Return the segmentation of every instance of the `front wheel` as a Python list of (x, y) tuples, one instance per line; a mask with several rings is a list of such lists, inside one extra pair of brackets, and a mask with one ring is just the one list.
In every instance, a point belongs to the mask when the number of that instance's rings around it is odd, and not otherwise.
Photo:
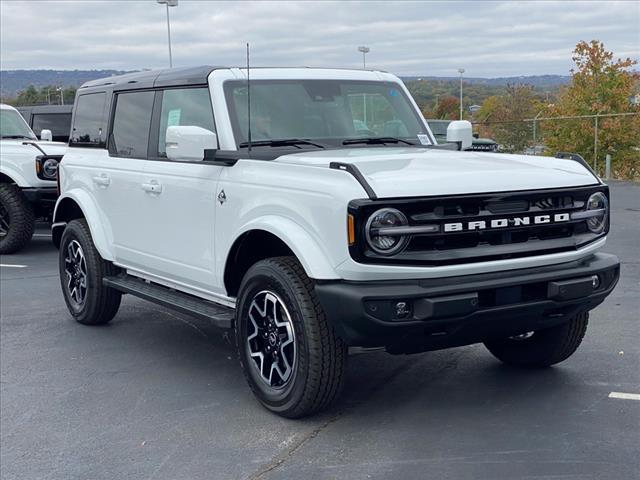
[(261, 261), (252, 266), (244, 277), (239, 293), (235, 333), (241, 367), (254, 394), (266, 408), (284, 417), (298, 418), (312, 414), (328, 406), (338, 395), (342, 386), (346, 362), (346, 346), (330, 326), (315, 294), (313, 283), (306, 275), (300, 264), (292, 257), (279, 257)]
[(547, 367), (562, 362), (571, 356), (578, 348), (586, 332), (588, 323), (588, 312), (574, 316), (570, 321), (558, 326), (503, 339), (485, 342), (485, 346), (493, 355), (504, 363), (524, 367)]
[(31, 239), (34, 231), (35, 223), (35, 216), (32, 208), (20, 189), (16, 185), (4, 183), (0, 185), (0, 254), (5, 254), (14, 253), (22, 249)]
[(98, 325), (105, 324), (113, 318), (119, 309), (121, 298), (121, 293), (111, 288), (104, 286), (102, 282), (103, 277), (117, 274), (117, 269), (111, 263), (102, 259), (93, 242), (89, 228), (85, 219), (71, 221), (67, 224), (61, 238), (59, 257), (59, 275), (64, 298), (70, 313), (79, 323), (87, 325)]

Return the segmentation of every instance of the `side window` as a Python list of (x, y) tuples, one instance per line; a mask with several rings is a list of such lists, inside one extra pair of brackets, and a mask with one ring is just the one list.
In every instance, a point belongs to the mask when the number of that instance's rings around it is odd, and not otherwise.
[(32, 118), (32, 128), (38, 137), (40, 136), (42, 129), (51, 129), (54, 140), (60, 140), (68, 137), (70, 128), (71, 118), (71, 114), (34, 114)]
[(155, 93), (154, 91), (144, 91), (142, 92), (121, 93), (116, 96), (116, 104), (110, 143), (110, 153), (114, 156), (140, 158), (146, 158), (149, 139), (150, 126)]
[(99, 93), (80, 95), (75, 106), (75, 112), (73, 128), (71, 132), (70, 145), (76, 144), (84, 146), (105, 147), (105, 141), (106, 129), (104, 123), (104, 108), (106, 97), (106, 92)]
[(198, 126), (215, 133), (214, 121), (208, 88), (185, 88), (183, 89), (168, 89), (163, 92), (160, 120), (160, 128), (158, 140), (158, 155), (163, 158), (166, 157), (166, 131), (169, 126)]

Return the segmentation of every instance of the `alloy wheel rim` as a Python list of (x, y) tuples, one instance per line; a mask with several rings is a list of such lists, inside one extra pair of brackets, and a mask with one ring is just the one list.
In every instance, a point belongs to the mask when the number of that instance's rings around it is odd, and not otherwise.
[(533, 337), (533, 336), (535, 332), (534, 331), (530, 331), (525, 333), (513, 336), (510, 336), (509, 339), (516, 341), (523, 341)]
[(256, 294), (253, 298), (248, 311), (247, 348), (253, 366), (257, 371), (265, 384), (274, 389), (282, 389), (289, 383), (293, 375), (296, 359), (296, 345), (294, 329), (291, 317), (283, 301), (273, 292), (264, 290)]
[(10, 218), (9, 213), (7, 209), (4, 204), (0, 203), (0, 237), (4, 237), (8, 235), (10, 224)]
[(82, 248), (77, 240), (72, 240), (67, 247), (64, 261), (65, 263), (64, 269), (67, 281), (66, 286), (68, 295), (71, 300), (77, 307), (81, 307), (85, 302), (87, 291), (87, 271), (86, 260)]

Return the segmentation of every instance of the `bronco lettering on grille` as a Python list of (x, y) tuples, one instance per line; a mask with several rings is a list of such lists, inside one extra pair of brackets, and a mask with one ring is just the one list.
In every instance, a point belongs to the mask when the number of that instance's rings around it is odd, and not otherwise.
[(487, 229), (524, 226), (566, 222), (570, 220), (570, 213), (559, 213), (551, 215), (549, 214), (542, 215), (495, 219), (464, 222), (448, 223), (444, 223), (444, 232), (455, 232), (466, 231), (483, 230)]

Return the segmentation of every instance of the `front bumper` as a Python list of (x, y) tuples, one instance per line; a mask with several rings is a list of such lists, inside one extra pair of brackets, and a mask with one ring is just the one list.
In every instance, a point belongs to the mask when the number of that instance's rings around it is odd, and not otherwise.
[(57, 192), (57, 188), (54, 183), (54, 186), (48, 187), (22, 188), (22, 191), (26, 198), (30, 203), (40, 203), (42, 202), (55, 204), (58, 196)]
[(317, 282), (316, 291), (327, 317), (337, 332), (350, 346), (371, 347), (384, 347), (391, 353), (412, 353), (465, 345), (542, 329), (564, 323), (577, 314), (593, 309), (611, 293), (619, 278), (619, 261), (614, 255), (599, 253), (584, 259), (562, 264), (492, 273), (435, 279), (365, 282)]
[(50, 187), (21, 188), (23, 193), (28, 202), (32, 205), (37, 217), (43, 217), (50, 218), (52, 215), (58, 195), (56, 186)]

